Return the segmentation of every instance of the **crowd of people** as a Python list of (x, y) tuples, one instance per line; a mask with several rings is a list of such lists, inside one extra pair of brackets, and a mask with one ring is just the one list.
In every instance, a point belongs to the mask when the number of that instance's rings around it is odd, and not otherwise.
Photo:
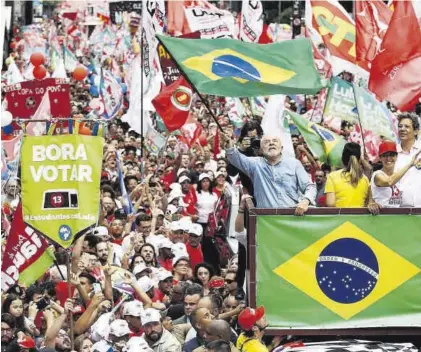
[[(396, 207), (421, 207), (421, 163), (420, 118), (414, 113), (397, 113), (399, 143), (384, 140), (378, 149), (379, 164), (368, 163), (361, 145), (351, 142), (346, 143), (342, 156), (343, 168), (335, 169), (327, 163), (322, 163), (311, 152), (302, 136), (295, 134), (292, 122), (291, 127), (295, 158), (283, 155), (282, 149), (283, 141), (277, 136), (263, 135), (260, 116), (254, 116), (246, 99), (243, 127), (239, 128), (229, 119), (229, 109), (224, 98), (204, 95), (205, 102), (195, 96), (190, 115), (191, 119), (201, 124), (203, 133), (190, 149), (176, 136), (164, 131), (166, 144), (157, 154), (142, 148), (142, 137), (120, 118), (127, 112), (128, 99), (114, 119), (106, 124), (98, 224), (77, 239), (71, 249), (70, 273), (66, 267), (66, 251), (53, 243), (56, 264), (30, 287), (15, 285), (2, 295), (1, 341), (2, 351), (16, 352), (25, 350), (94, 352), (175, 351), (271, 351), (282, 344), (282, 338), (263, 339), (267, 326), (264, 307), (253, 309), (246, 305), (245, 287), (247, 242), (245, 216), (250, 199), (259, 208), (295, 208), (295, 215), (303, 217), (310, 207), (366, 208), (373, 214), (378, 214), (381, 208)], [(73, 118), (85, 117), (89, 113), (90, 90), (87, 82), (71, 82), (71, 109)], [(18, 176), (7, 180), (2, 197), (2, 216), (11, 222), (20, 198), (20, 180)], [(121, 172), (133, 210), (126, 214), (119, 179)], [(341, 133), (347, 139), (349, 126), (345, 122)], [(2, 230), (3, 250), (8, 234)], [(293, 107), (294, 102), (289, 98), (285, 108)], [(223, 130), (218, 132), (213, 115)], [(318, 98), (309, 98), (308, 105)], [(155, 126), (159, 120), (152, 115)], [(83, 62), (88, 63), (89, 57), (83, 57)]]

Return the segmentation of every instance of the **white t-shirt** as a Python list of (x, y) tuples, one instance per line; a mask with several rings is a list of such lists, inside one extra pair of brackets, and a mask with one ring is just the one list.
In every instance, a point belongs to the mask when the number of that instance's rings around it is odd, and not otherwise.
[(376, 186), (375, 181), (375, 176), (380, 173), (384, 174), (383, 170), (378, 170), (373, 173), (371, 181), (371, 188), (373, 200), (377, 203), (383, 207), (388, 208), (394, 208), (401, 207), (403, 193), (400, 188), (400, 182), (398, 182), (394, 185), (390, 187), (380, 187)]
[[(403, 192), (402, 197), (402, 207), (421, 207), (421, 166), (412, 166), (405, 174), (400, 181), (400, 188)], [(421, 148), (421, 140), (417, 140), (409, 153), (404, 152), (400, 144), (397, 145), (398, 156), (397, 161), (395, 165), (395, 171), (400, 169), (407, 165), (411, 161), (413, 157)], [(420, 162), (417, 164), (421, 164)]]
[(214, 193), (210, 193), (202, 190), (201, 193), (197, 192), (197, 199), (196, 208), (198, 217), (198, 222), (201, 223), (207, 223), (208, 221), (209, 214), (213, 212), (214, 211), (215, 203), (217, 202), (218, 198), (216, 194)]

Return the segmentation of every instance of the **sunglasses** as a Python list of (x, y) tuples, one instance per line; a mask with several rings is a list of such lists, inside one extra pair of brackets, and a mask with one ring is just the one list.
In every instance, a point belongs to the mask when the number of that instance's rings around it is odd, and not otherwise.
[(231, 284), (231, 283), (235, 282), (235, 280), (225, 279), (225, 281), (227, 284)]

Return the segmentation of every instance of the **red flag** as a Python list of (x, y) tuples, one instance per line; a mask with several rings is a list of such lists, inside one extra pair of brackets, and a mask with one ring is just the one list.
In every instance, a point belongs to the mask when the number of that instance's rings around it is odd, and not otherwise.
[(47, 241), (38, 233), (30, 227), (25, 224), (23, 220), (22, 206), (19, 204), (16, 211), (11, 225), (11, 229), (8, 237), (1, 267), (1, 287), (3, 291), (6, 291), (18, 281), (24, 283), (28, 286), (38, 279), (42, 275), (43, 275), (53, 262), (53, 256), (49, 253)]
[(152, 101), (152, 103), (155, 108), (158, 115), (162, 118), (165, 125), (170, 132), (177, 130), (185, 124), (188, 117), (192, 101), (192, 91), (191, 87), (184, 77), (180, 76), (178, 80), (168, 86), (164, 87), (160, 93)]
[(373, 92), (381, 99), (390, 101), (401, 110), (407, 110), (413, 107), (421, 95), (421, 76), (420, 72), (421, 62), (421, 31), (411, 1), (398, 1), (394, 4), (395, 8), (389, 26), (382, 43), (380, 52), (372, 62), (372, 66), (370, 74), (369, 89)]
[(312, 30), (308, 27), (305, 27), (305, 37), (310, 39), (312, 45), (314, 60), (316, 68), (321, 75), (328, 79), (330, 79), (332, 74), (332, 66), (328, 60), (319, 50), (315, 45), (310, 32)]
[(201, 124), (197, 122), (193, 123), (185, 124), (179, 131), (183, 134), (177, 136), (180, 141), (185, 144), (189, 147), (191, 147), (198, 138), (199, 138), (203, 131), (203, 128)]
[(356, 54), (357, 62), (363, 65), (370, 64), (380, 50), (381, 43), (387, 30), (392, 14), (390, 8), (380, 0), (361, 0), (355, 2), (356, 10)]

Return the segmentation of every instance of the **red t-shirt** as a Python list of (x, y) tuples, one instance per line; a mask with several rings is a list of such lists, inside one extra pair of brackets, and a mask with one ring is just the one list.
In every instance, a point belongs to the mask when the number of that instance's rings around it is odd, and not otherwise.
[(152, 302), (163, 302), (165, 295), (160, 289), (156, 288), (154, 288), (154, 295), (152, 299)]
[(199, 243), (198, 247), (195, 248), (190, 245), (190, 243), (186, 243), (186, 248), (189, 255), (190, 260), (192, 269), (194, 270), (195, 266), (200, 263), (203, 263), (204, 261), (203, 253), (201, 249), (201, 245)]
[(158, 258), (159, 264), (162, 267), (166, 270), (172, 272), (173, 267), (172, 263), (172, 259), (162, 260), (164, 259)]

